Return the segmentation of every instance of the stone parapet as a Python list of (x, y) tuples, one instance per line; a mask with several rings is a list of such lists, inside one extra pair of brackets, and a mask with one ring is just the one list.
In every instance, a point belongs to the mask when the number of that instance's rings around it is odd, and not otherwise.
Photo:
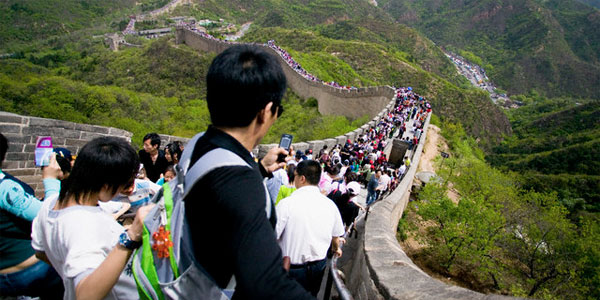
[(105, 136), (116, 136), (131, 142), (132, 133), (123, 130), (115, 128), (69, 122), (65, 121), (34, 117), (24, 116), (0, 111), (0, 132), (9, 140), (9, 148), (3, 164), (3, 170), (17, 177), (32, 186), (36, 192), (37, 197), (43, 195), (43, 187), (41, 183), (41, 168), (35, 166), (35, 149), (38, 136), (52, 136), (53, 147), (63, 147), (68, 149), (74, 154), (78, 153), (81, 147), (90, 140), (96, 137)]
[(364, 225), (364, 233), (361, 237), (364, 241), (363, 252), (359, 260), (364, 259), (361, 264), (356, 262), (350, 277), (356, 285), (351, 285), (356, 299), (506, 299), (511, 297), (491, 294), (487, 295), (460, 287), (447, 284), (431, 277), (414, 264), (411, 259), (407, 256), (399, 244), (396, 237), (397, 225), (409, 201), (410, 192), (425, 142), (430, 115), (424, 127), (423, 137), (418, 145), (410, 166), (404, 178), (396, 189), (388, 196), (382, 200), (373, 204)]

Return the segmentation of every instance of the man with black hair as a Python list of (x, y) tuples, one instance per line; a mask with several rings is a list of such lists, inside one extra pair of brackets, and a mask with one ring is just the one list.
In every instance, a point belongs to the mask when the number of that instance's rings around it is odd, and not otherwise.
[(144, 136), (143, 141), (143, 149), (138, 152), (140, 160), (143, 165), (146, 172), (146, 176), (153, 182), (156, 182), (164, 172), (166, 168), (170, 163), (166, 158), (163, 150), (160, 150), (161, 141), (159, 135), (155, 133), (149, 133)]
[(300, 283), (315, 296), (318, 294), (327, 259), (327, 252), (331, 244), (333, 252), (341, 256), (340, 244), (343, 240), (344, 228), (340, 213), (335, 203), (322, 194), (317, 186), (321, 175), (321, 168), (319, 162), (312, 160), (305, 160), (298, 164), (295, 172), (294, 181), (297, 190), (288, 197), (280, 201), (276, 208), (278, 217), (276, 229), (277, 238), (284, 256), (290, 256), (290, 275)]
[[(8, 140), (0, 133), (0, 270), (0, 296), (39, 296), (43, 299), (61, 299), (63, 294), (63, 286), (60, 277), (52, 267), (36, 258), (34, 250), (31, 245), (31, 233), (32, 223), (43, 203), (34, 196), (34, 190), (28, 185), (1, 170), (3, 160), (8, 149)], [(43, 178), (47, 178), (47, 172), (43, 171)]]
[(269, 177), (275, 171), (285, 166), (285, 162), (277, 162), (278, 154), (289, 154), (282, 148), (273, 148), (257, 163), (251, 153), (283, 111), (281, 100), (286, 89), (286, 78), (276, 58), (257, 46), (249, 45), (231, 46), (214, 59), (207, 73), (207, 101), (212, 123), (204, 134), (196, 143), (191, 155), (190, 168), (207, 153), (218, 148), (228, 150), (243, 160), (248, 166), (226, 166), (214, 169), (197, 181), (185, 198), (186, 218), (191, 236), (195, 259), (215, 281), (219, 287), (224, 288), (235, 278), (236, 287), (233, 299), (311, 299), (311, 295), (295, 281), (287, 275), (283, 267), (282, 254), (275, 238), (274, 227), (276, 223), (275, 206), (263, 183), (263, 177)]

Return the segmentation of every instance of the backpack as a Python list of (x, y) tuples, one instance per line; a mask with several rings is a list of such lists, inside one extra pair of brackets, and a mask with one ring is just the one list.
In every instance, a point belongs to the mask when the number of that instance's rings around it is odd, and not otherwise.
[(347, 190), (344, 194), (339, 189), (341, 183), (337, 182), (338, 185), (336, 189), (332, 190), (327, 196), (327, 197), (334, 202), (338, 209), (343, 222), (346, 226), (352, 223), (358, 214), (358, 208), (350, 199), (351, 197)]
[(218, 148), (210, 151), (201, 157), (193, 166), (189, 167), (192, 153), (198, 140), (204, 133), (200, 133), (190, 140), (183, 153), (180, 162), (176, 167), (176, 177), (165, 184), (152, 200), (157, 204), (148, 214), (144, 220), (143, 245), (133, 253), (132, 268), (140, 299), (162, 300), (167, 299), (231, 299), (235, 286), (234, 276), (225, 289), (221, 289), (205, 270), (195, 261), (190, 233), (185, 217), (185, 196), (200, 179), (214, 169), (226, 166), (245, 166), (252, 168), (249, 164), (236, 154), (226, 149)]
[(341, 212), (349, 197), (347, 197), (347, 191), (346, 193), (342, 193), (339, 188), (340, 188), (340, 182), (336, 181), (331, 185), (337, 183), (337, 188), (331, 191), (327, 196), (328, 198), (334, 202), (340, 211)]

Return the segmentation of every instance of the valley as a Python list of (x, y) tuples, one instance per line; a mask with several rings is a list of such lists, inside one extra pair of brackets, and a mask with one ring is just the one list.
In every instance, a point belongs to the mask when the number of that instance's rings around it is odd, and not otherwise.
[[(123, 129), (133, 133), (132, 144), (141, 147), (143, 135), (151, 131), (185, 138), (205, 130), (211, 122), (206, 103), (206, 73), (215, 53), (201, 51), (175, 40), (176, 28), (184, 27), (207, 38), (230, 43), (255, 43), (272, 48), (300, 75), (314, 82), (346, 92), (386, 86), (410, 86), (433, 105), (434, 134), (451, 157), (441, 165), (435, 144), (429, 144), (426, 155), (427, 169), (444, 179), (444, 184), (431, 184), (414, 197), (407, 218), (398, 225), (398, 235), (408, 234), (415, 249), (409, 251), (423, 268), (479, 292), (547, 299), (592, 299), (600, 297), (600, 107), (600, 11), (595, 0), (420, 1), (406, 0), (223, 1), (209, 0), (74, 1), (9, 0), (0, 5), (0, 111)], [(262, 143), (277, 143), (282, 133), (294, 134), (294, 142), (306, 142), (340, 136), (364, 125), (371, 119), (364, 110), (354, 117), (319, 113), (317, 98), (304, 98), (289, 87), (281, 103), (286, 111), (265, 136)], [(534, 250), (530, 238), (557, 251), (537, 252), (539, 257), (526, 256)], [(410, 221), (422, 227), (411, 232)]]

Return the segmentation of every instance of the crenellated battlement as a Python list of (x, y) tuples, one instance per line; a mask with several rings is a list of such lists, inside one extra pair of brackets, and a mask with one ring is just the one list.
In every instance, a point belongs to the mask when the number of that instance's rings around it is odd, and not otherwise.
[[(299, 74), (291, 67), (286, 62), (276, 51), (269, 47), (262, 44), (255, 44), (261, 47), (278, 58), (288, 81), (288, 86), (297, 94), (301, 97), (307, 99), (311, 97), (317, 99), (319, 112), (324, 115), (341, 115), (354, 119), (364, 116), (366, 114), (371, 118), (375, 117), (389, 102), (394, 97), (395, 89), (389, 86), (367, 87), (355, 89), (342, 89), (322, 84), (321, 82), (312, 81), (305, 78)], [(207, 52), (219, 53), (232, 46), (239, 43), (229, 42), (208, 38), (196, 32), (179, 26), (176, 30), (176, 42), (179, 44), (185, 44), (196, 50)]]

